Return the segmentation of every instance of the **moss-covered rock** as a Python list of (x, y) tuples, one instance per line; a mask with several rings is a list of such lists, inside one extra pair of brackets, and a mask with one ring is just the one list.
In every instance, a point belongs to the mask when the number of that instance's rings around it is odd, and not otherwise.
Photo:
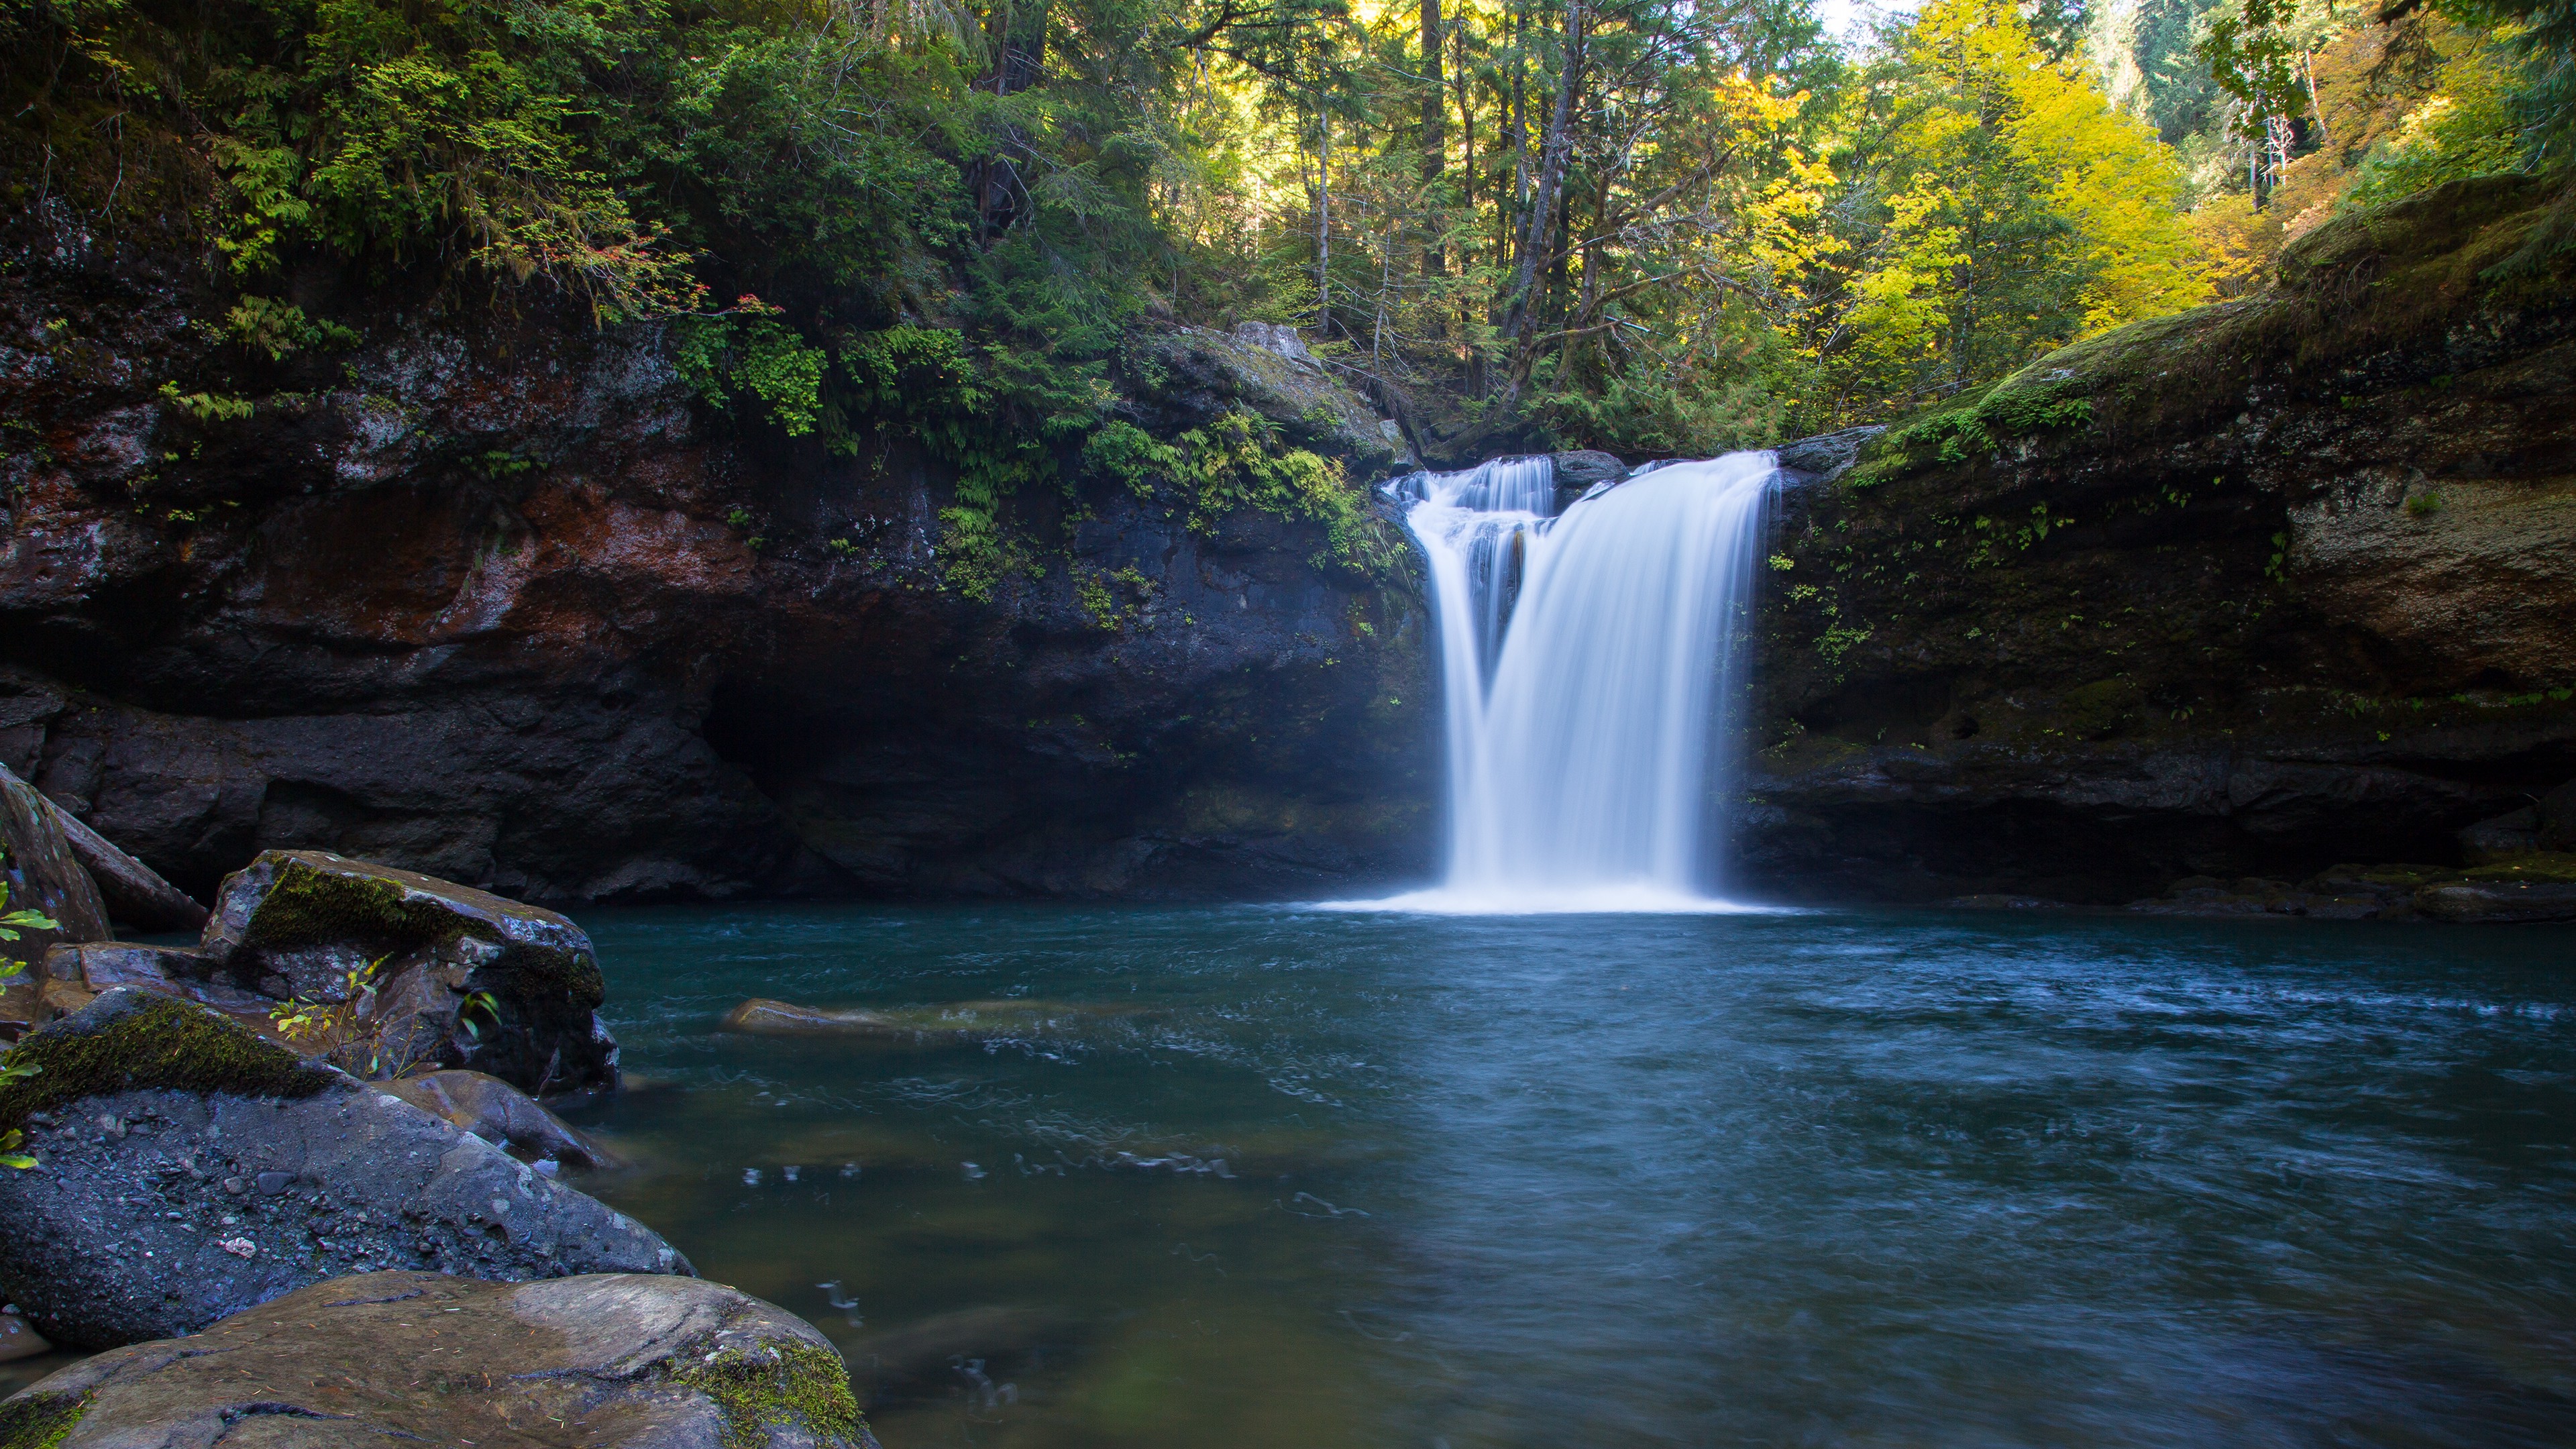
[(108, 991), (86, 1008), (33, 1032), (12, 1051), (12, 1064), (36, 1067), (35, 1074), (0, 1084), (0, 1130), (24, 1126), (30, 1116), (98, 1095), (142, 1089), (298, 1100), (328, 1089), (341, 1075), (249, 1031), (215, 1011), (170, 996), (129, 989)]
[(0, 1123), (21, 1129), (37, 1168), (0, 1174), (0, 1292), (55, 1342), (98, 1347), (182, 1334), (311, 1283), (365, 1267), (429, 1268), (509, 1281), (605, 1271), (688, 1274), (690, 1265), (656, 1234), (450, 1123), (268, 1042), (207, 1007), (124, 989), (30, 1035), (18, 1052), (39, 1074), (0, 1086)]
[(1380, 415), (1299, 346), (1292, 350), (1275, 340), (1282, 331), (1250, 323), (1242, 336), (1186, 327), (1154, 340), (1151, 364), (1136, 381), (1149, 406), (1175, 407), (1188, 414), (1212, 416), (1236, 405), (1278, 424), (1289, 442), (1342, 460), (1355, 481), (1365, 483), (1414, 464), (1399, 425)]
[(296, 995), (329, 997), (340, 981), (340, 965), (473, 940), (500, 948), (484, 965), (525, 994), (551, 993), (590, 1008), (604, 1000), (604, 986), (588, 936), (569, 919), (555, 912), (421, 874), (319, 851), (269, 851), (224, 881), (199, 947), (238, 974), (281, 977)]
[(224, 881), (201, 938), (200, 951), (232, 979), (272, 997), (337, 1004), (373, 987), (367, 1031), (395, 1066), (469, 1066), (535, 1093), (615, 1084), (615, 1045), (594, 1014), (605, 992), (592, 943), (575, 923), (555, 912), (428, 876), (318, 851), (270, 851)]
[(723, 1285), (670, 1277), (607, 1273), (512, 1285), (425, 1272), (383, 1272), (322, 1282), (213, 1325), (181, 1344), (143, 1343), (84, 1360), (0, 1404), (0, 1443), (58, 1449), (215, 1442), (253, 1412), (279, 1424), (327, 1424), (327, 1438), (293, 1439), (296, 1444), (542, 1442), (622, 1449), (875, 1449), (836, 1351), (810, 1324)]

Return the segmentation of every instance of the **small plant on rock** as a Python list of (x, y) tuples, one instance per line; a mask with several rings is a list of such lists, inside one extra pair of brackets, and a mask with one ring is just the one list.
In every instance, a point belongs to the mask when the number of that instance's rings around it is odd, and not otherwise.
[[(0, 913), (0, 942), (16, 942), (22, 930), (58, 930), (59, 923), (34, 909), (22, 908)], [(0, 1134), (0, 1166), (21, 1171), (38, 1166), (37, 1159), (21, 1150), (24, 1142), (23, 1129), (12, 1128)], [(0, 1052), (0, 1085), (38, 1075), (41, 1069), (34, 1064), (14, 1061), (15, 1051)], [(0, 983), (22, 977), (28, 969), (25, 960), (0, 960)], [(7, 906), (8, 890), (6, 882), (0, 880), (0, 909)]]
[(377, 1011), (378, 971), (389, 957), (382, 957), (344, 973), (345, 998), (335, 1002), (297, 997), (281, 1003), (271, 1011), (271, 1020), (281, 1036), (315, 1055), (370, 1078), (402, 1076), (422, 1065), (410, 1030), (401, 1031), (399, 1040), (389, 1040), (394, 1024)]

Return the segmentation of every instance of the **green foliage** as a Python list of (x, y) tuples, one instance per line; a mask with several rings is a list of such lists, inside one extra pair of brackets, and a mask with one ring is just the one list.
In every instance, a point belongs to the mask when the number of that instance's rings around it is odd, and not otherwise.
[(252, 416), (256, 406), (249, 400), (211, 392), (181, 394), (175, 382), (164, 382), (158, 392), (165, 402), (206, 424), (243, 420)]
[(2015, 8), (1998, 0), (1936, 0), (1922, 9), (1869, 87), (1854, 96), (1851, 215), (1862, 219), (1848, 261), (1829, 268), (1834, 332), (1821, 348), (1837, 419), (1875, 414), (1989, 384), (2043, 352), (2123, 323), (2188, 308), (2208, 293), (2197, 247), (2178, 214), (2183, 184), (2171, 157), (2144, 126), (2110, 108), (2097, 89), (2047, 63)]
[(255, 295), (244, 295), (228, 311), (223, 326), (228, 337), (246, 348), (264, 353), (273, 361), (281, 361), (300, 351), (314, 347), (344, 348), (354, 346), (361, 340), (358, 332), (334, 322), (309, 318), (299, 306)]
[(2495, 45), (2454, 41), (2435, 76), (2433, 93), (2371, 147), (2361, 161), (2347, 196), (2353, 204), (2372, 205), (2397, 200), (2450, 180), (2522, 170), (2528, 161), (2512, 74)]
[(679, 318), (673, 326), (673, 362), (684, 382), (713, 407), (729, 408), (739, 399), (750, 398), (791, 437), (812, 433), (823, 408), (822, 387), (827, 361), (823, 349), (809, 345), (779, 319), (782, 311), (747, 293), (725, 314)]
[(1195, 532), (1210, 533), (1219, 517), (1240, 510), (1256, 510), (1287, 518), (1320, 521), (1326, 526), (1327, 547), (1312, 560), (1318, 568), (1333, 564), (1362, 577), (1385, 577), (1398, 568), (1399, 547), (1367, 509), (1364, 491), (1350, 483), (1340, 462), (1303, 449), (1282, 449), (1276, 424), (1244, 412), (1230, 412), (1178, 439), (1179, 481), (1185, 490), (1188, 526)]
[(1140, 498), (1153, 498), (1157, 481), (1174, 477), (1182, 470), (1185, 456), (1182, 450), (1155, 440), (1149, 433), (1123, 420), (1111, 420), (1084, 441), (1083, 460), (1086, 471), (1116, 481)]

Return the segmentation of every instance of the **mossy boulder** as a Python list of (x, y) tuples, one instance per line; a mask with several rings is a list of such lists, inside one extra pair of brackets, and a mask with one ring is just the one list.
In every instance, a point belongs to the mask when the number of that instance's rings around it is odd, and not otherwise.
[(603, 1271), (690, 1273), (688, 1262), (653, 1232), (441, 1119), (259, 1037), (211, 1008), (124, 988), (28, 1036), (14, 1059), (40, 1071), (0, 1087), (0, 1126), (20, 1129), (38, 1167), (0, 1174), (0, 1291), (53, 1341), (96, 1348), (182, 1334), (309, 1284), (367, 1267), (427, 1268), (513, 1281)]
[(0, 1130), (27, 1126), (31, 1118), (97, 1096), (134, 1091), (158, 1091), (299, 1100), (329, 1089), (341, 1074), (262, 1038), (213, 1010), (166, 995), (132, 989), (109, 990), (80, 1011), (32, 1032), (11, 1052), (11, 1064), (36, 1068), (35, 1074), (0, 1084)]
[(1149, 410), (1171, 410), (1179, 420), (1210, 417), (1240, 407), (1277, 424), (1287, 442), (1343, 461), (1355, 482), (1366, 482), (1413, 464), (1400, 427), (1374, 410), (1300, 346), (1292, 353), (1270, 343), (1277, 333), (1265, 330), (1246, 336), (1185, 327), (1156, 339), (1149, 350), (1153, 361), (1137, 388)]
[(421, 874), (318, 851), (269, 851), (223, 881), (198, 949), (234, 981), (269, 996), (335, 1004), (353, 998), (352, 978), (374, 988), (370, 1032), (399, 1064), (469, 1067), (536, 1094), (615, 1084), (615, 1043), (595, 1017), (605, 991), (593, 946), (579, 926), (555, 912)]
[(318, 851), (269, 851), (224, 880), (199, 948), (236, 971), (277, 978), (299, 995), (328, 997), (340, 980), (344, 963), (364, 964), (375, 956), (473, 940), (499, 948), (487, 964), (529, 989), (557, 992), (582, 1005), (596, 1007), (605, 995), (592, 944), (576, 924), (555, 912), (426, 875)]
[(64, 1449), (215, 1443), (256, 1417), (259, 1444), (308, 1449), (364, 1443), (576, 1444), (614, 1449), (875, 1449), (839, 1356), (817, 1330), (787, 1312), (722, 1285), (671, 1277), (603, 1273), (515, 1285), (424, 1272), (395, 1271), (339, 1278), (307, 1287), (178, 1342), (146, 1342), (87, 1359), (0, 1403), (0, 1442)]

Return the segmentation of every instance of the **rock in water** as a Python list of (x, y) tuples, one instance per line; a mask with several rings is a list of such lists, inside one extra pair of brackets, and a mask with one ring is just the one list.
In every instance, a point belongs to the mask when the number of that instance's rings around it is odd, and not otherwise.
[(754, 1035), (847, 1037), (932, 1044), (1074, 1034), (1107, 1020), (1153, 1016), (1151, 1008), (1013, 1000), (970, 1001), (931, 1007), (881, 1009), (817, 1007), (755, 997), (732, 1009), (720, 1024), (724, 1031)]
[(378, 1084), (379, 1089), (486, 1141), (530, 1157), (577, 1167), (600, 1168), (623, 1166), (621, 1160), (517, 1089), (484, 1074), (461, 1070), (447, 1070)]
[(507, 1281), (599, 1272), (693, 1273), (689, 1263), (653, 1232), (440, 1119), (260, 1038), (213, 1010), (169, 997), (121, 988), (25, 1039), (15, 1059), (39, 1066), (39, 1075), (0, 1086), (0, 1128), (23, 1126), (38, 1169), (0, 1173), (0, 1291), (55, 1341), (100, 1347), (184, 1334), (306, 1285), (371, 1267), (427, 1268)]
[(875, 1449), (836, 1352), (812, 1326), (771, 1305), (720, 1285), (682, 1278), (612, 1274), (511, 1285), (402, 1270), (325, 1281), (219, 1323), (183, 1342), (141, 1343), (77, 1363), (0, 1403), (0, 1443), (68, 1449), (157, 1449), (250, 1442), (279, 1449), (339, 1449), (352, 1445), (594, 1446), (605, 1449)]
[(199, 947), (238, 983), (272, 996), (345, 1001), (349, 973), (373, 966), (381, 1039), (406, 1063), (471, 1067), (536, 1094), (615, 1084), (615, 1043), (595, 1017), (605, 992), (593, 947), (579, 926), (557, 913), (419, 874), (315, 851), (269, 851), (223, 881)]

